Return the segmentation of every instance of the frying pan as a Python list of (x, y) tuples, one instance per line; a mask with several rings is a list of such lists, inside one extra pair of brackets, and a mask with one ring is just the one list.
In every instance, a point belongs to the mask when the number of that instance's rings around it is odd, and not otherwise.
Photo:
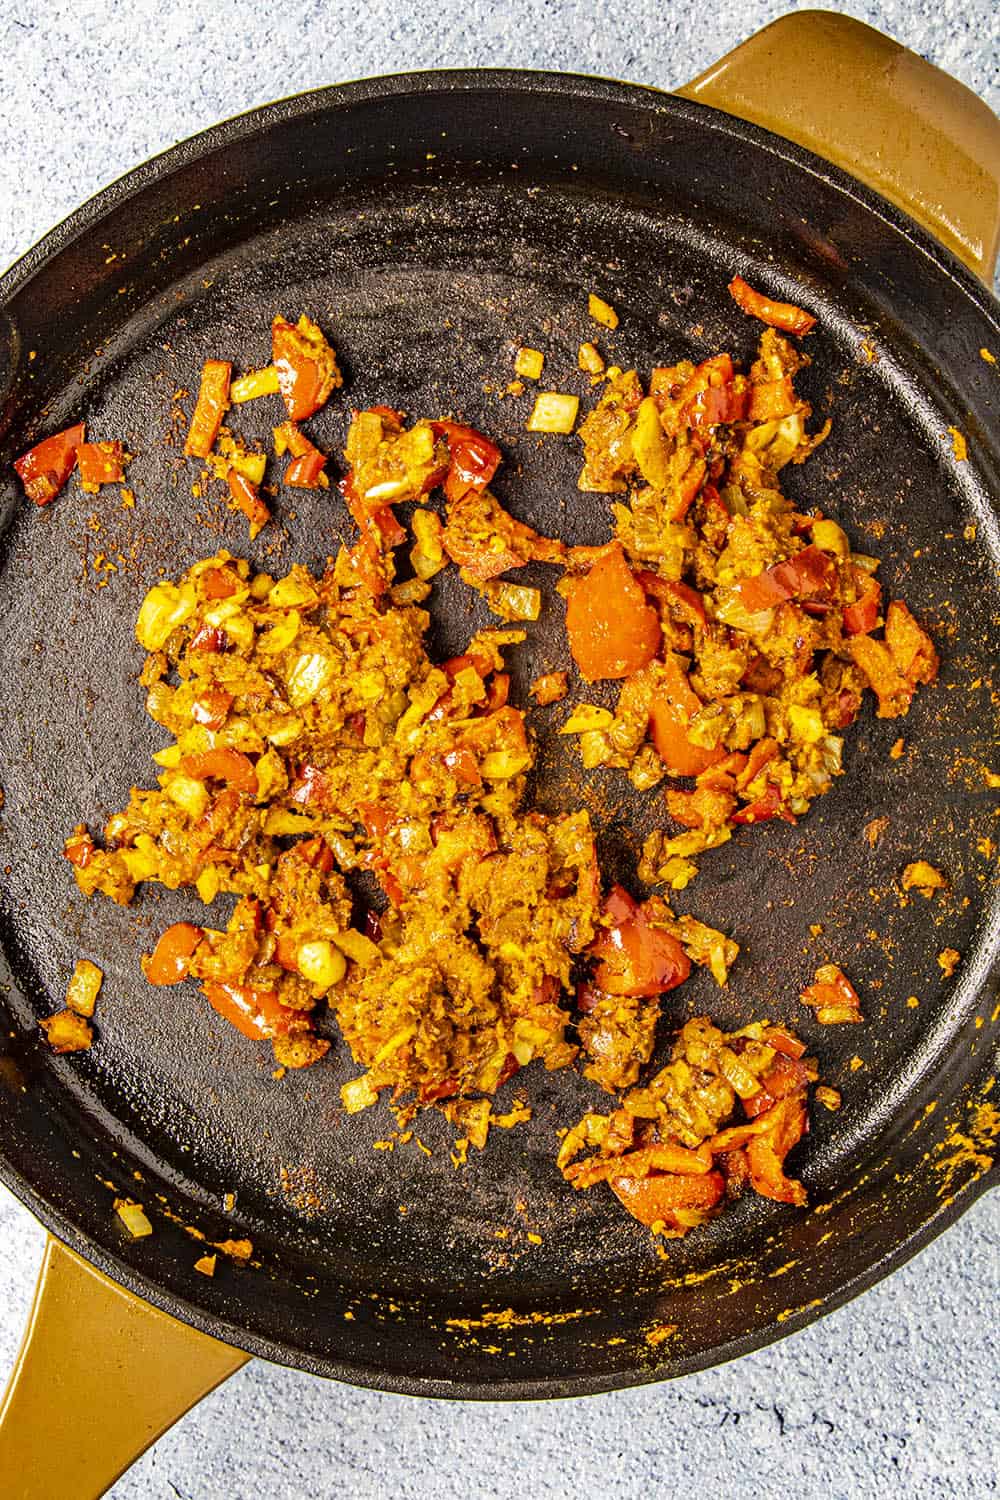
[[(802, 1326), (886, 1275), (961, 1213), (991, 1181), (998, 955), (994, 797), (983, 779), (997, 746), (992, 672), (1000, 640), (996, 495), (1000, 490), (1000, 375), (979, 350), (1000, 354), (997, 306), (975, 278), (991, 274), (1000, 226), (1000, 124), (966, 90), (876, 33), (838, 16), (800, 13), (770, 27), (677, 96), (560, 75), (462, 71), (375, 80), (303, 95), (222, 125), (128, 175), (55, 230), (0, 281), (1, 469), (36, 438), (85, 414), (92, 434), (126, 439), (135, 510), (71, 489), (45, 512), (28, 507), (4, 478), (0, 616), (4, 683), (0, 1039), (0, 1176), (52, 1231), (36, 1307), (0, 1425), (0, 1471), (5, 1495), (95, 1495), (173, 1419), (251, 1354), (383, 1390), (472, 1398), (564, 1396), (660, 1380), (731, 1358)], [(798, 503), (838, 516), (935, 633), (944, 659), (941, 679), (900, 723), (866, 717), (847, 737), (845, 776), (800, 825), (743, 830), (675, 904), (733, 932), (744, 948), (727, 991), (702, 975), (668, 998), (664, 1028), (705, 1009), (730, 1026), (762, 1014), (798, 1025), (845, 1102), (837, 1115), (820, 1110), (794, 1164), (810, 1188), (809, 1213), (750, 1198), (662, 1254), (606, 1193), (572, 1194), (555, 1170), (556, 1130), (602, 1099), (577, 1073), (519, 1077), (534, 1116), (455, 1171), (443, 1121), (420, 1118), (417, 1143), (373, 1150), (393, 1122), (376, 1110), (345, 1118), (338, 1087), (354, 1071), (342, 1043), (323, 1066), (276, 1081), (262, 1051), (219, 1023), (195, 992), (152, 995), (138, 968), (154, 932), (193, 911), (188, 894), (145, 892), (132, 910), (80, 899), (58, 850), (75, 821), (98, 824), (149, 776), (158, 731), (142, 714), (133, 618), (146, 588), (222, 544), (274, 572), (296, 560), (318, 566), (350, 529), (338, 504), (322, 492), (281, 499), (279, 524), (248, 546), (242, 521), (192, 492), (170, 412), (208, 354), (261, 364), (272, 313), (307, 310), (331, 331), (349, 374), (349, 402), (455, 414), (499, 437), (508, 456), (497, 489), (520, 517), (578, 543), (607, 536), (606, 501), (577, 492), (575, 442), (526, 436), (524, 402), (499, 398), (517, 342), (542, 346), (553, 385), (573, 389), (589, 289), (602, 293), (622, 315), (605, 352), (639, 367), (728, 348), (747, 361), (757, 335), (724, 293), (735, 271), (819, 313), (805, 393), (835, 425), (827, 445), (787, 482)], [(656, 793), (637, 796), (616, 776), (579, 774), (549, 711), (538, 713), (540, 806), (590, 806), (609, 875), (633, 879), (638, 840), (659, 818)], [(54, 1059), (37, 1037), (78, 955), (92, 956), (106, 973), (93, 1051)], [(816, 1029), (794, 997), (823, 960), (841, 961), (865, 998), (866, 1026)], [(518, 694), (538, 671), (567, 665), (551, 586), (542, 620), (511, 659)], [(454, 652), (486, 618), (445, 574), (436, 590), (434, 650)], [(900, 869), (920, 856), (947, 872), (948, 889), (931, 903), (899, 892)], [(112, 1208), (119, 1195), (144, 1203), (155, 1233), (131, 1242)], [(251, 1240), (248, 1261), (222, 1253), (213, 1279), (193, 1269), (208, 1242)], [(316, 419), (319, 443), (335, 451), (348, 420), (342, 401)], [(270, 413), (241, 410), (240, 430), (263, 436)], [(935, 960), (946, 946), (963, 955), (952, 979)], [(969, 457), (956, 462), (948, 427), (965, 434)]]

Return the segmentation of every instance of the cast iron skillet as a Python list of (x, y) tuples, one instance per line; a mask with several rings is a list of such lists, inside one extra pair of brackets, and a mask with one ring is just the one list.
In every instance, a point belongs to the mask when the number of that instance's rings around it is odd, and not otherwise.
[[(3, 988), (0, 992), (0, 1176), (56, 1234), (143, 1298), (246, 1351), (385, 1390), (472, 1397), (561, 1395), (620, 1387), (696, 1369), (751, 1349), (843, 1302), (908, 1257), (968, 1205), (989, 1180), (980, 1150), (996, 1032), (997, 908), (993, 864), (975, 845), (998, 828), (981, 773), (995, 747), (992, 668), (1000, 645), (997, 523), (1000, 381), (978, 350), (1000, 348), (996, 306), (960, 265), (904, 216), (810, 154), (707, 108), (622, 85), (549, 75), (450, 73), (385, 79), (305, 95), (223, 125), (144, 167), (91, 202), (2, 279), (3, 535), (0, 574)], [(210, 354), (248, 366), (266, 361), (271, 314), (308, 309), (335, 338), (349, 387), (313, 424), (321, 444), (337, 449), (352, 405), (382, 401), (419, 413), (451, 412), (499, 437), (507, 458), (497, 491), (520, 517), (579, 543), (608, 535), (606, 501), (576, 491), (577, 443), (525, 435), (525, 401), (498, 400), (517, 342), (547, 351), (546, 381), (584, 392), (575, 364), (591, 288), (620, 309), (621, 328), (598, 339), (610, 356), (639, 368), (726, 348), (748, 361), (758, 332), (724, 293), (734, 271), (819, 313), (805, 390), (834, 433), (815, 459), (786, 478), (800, 506), (819, 505), (880, 559), (888, 596), (903, 592), (941, 644), (942, 678), (899, 724), (866, 716), (847, 736), (846, 775), (800, 826), (743, 830), (675, 904), (734, 932), (744, 949), (726, 992), (702, 975), (666, 1000), (663, 1028), (706, 1009), (730, 1026), (763, 1014), (798, 1025), (845, 1101), (838, 1115), (820, 1110), (793, 1164), (809, 1184), (813, 1213), (753, 1198), (660, 1255), (605, 1191), (574, 1195), (555, 1170), (556, 1130), (604, 1098), (574, 1073), (520, 1075), (504, 1095), (527, 1091), (535, 1114), (456, 1172), (442, 1122), (421, 1117), (417, 1132), (430, 1149), (372, 1150), (393, 1123), (383, 1110), (345, 1118), (337, 1091), (354, 1070), (342, 1044), (324, 1066), (275, 1082), (269, 1055), (222, 1025), (194, 990), (151, 993), (137, 963), (159, 928), (196, 910), (189, 896), (145, 892), (130, 911), (80, 899), (58, 850), (78, 819), (97, 827), (149, 773), (160, 734), (142, 711), (133, 620), (145, 589), (222, 544), (270, 569), (321, 562), (351, 530), (339, 502), (324, 493), (281, 496), (279, 525), (248, 547), (244, 521), (193, 495), (170, 409)], [(84, 415), (93, 435), (125, 438), (136, 509), (71, 488), (44, 513), (21, 500), (6, 464), (36, 438)], [(540, 804), (592, 808), (608, 871), (629, 879), (638, 839), (657, 817), (658, 795), (633, 796), (620, 776), (582, 775), (553, 732), (559, 708), (532, 715), (543, 745)], [(55, 1060), (36, 1035), (81, 953), (106, 970), (96, 1047)], [(795, 995), (823, 960), (841, 961), (865, 998), (865, 1027), (815, 1028)], [(549, 589), (543, 619), (511, 658), (518, 695), (539, 670), (567, 665), (559, 604)], [(452, 653), (485, 618), (448, 574), (436, 586), (435, 647)], [(188, 1228), (254, 1241), (253, 1263), (201, 1277)], [(918, 855), (948, 872), (944, 897), (900, 901), (896, 877)], [(152, 1239), (128, 1242), (111, 1208), (116, 1192), (141, 1197), (156, 1225)], [(241, 410), (233, 425), (258, 436), (273, 417), (267, 402)], [(968, 435), (969, 461), (954, 462), (947, 426)], [(949, 945), (964, 957), (949, 981), (935, 959)], [(873, 848), (864, 830), (887, 819)]]

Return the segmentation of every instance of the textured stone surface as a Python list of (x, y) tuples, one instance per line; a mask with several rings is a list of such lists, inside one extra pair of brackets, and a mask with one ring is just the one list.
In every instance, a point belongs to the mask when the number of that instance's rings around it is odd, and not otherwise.
[[(956, 1495), (969, 1500), (997, 1493), (996, 1322), (1000, 1209), (994, 1195), (886, 1284), (804, 1332), (742, 1361), (672, 1385), (575, 1402), (453, 1407), (356, 1391), (256, 1363), (185, 1419), (112, 1490), (116, 1500), (240, 1500), (346, 1496), (360, 1500), (521, 1496), (534, 1500), (576, 1495), (622, 1500), (676, 1495), (691, 1485), (701, 1494), (839, 1500)], [(767, 0), (608, 5), (589, 0), (442, 0), (399, 6), (301, 0), (298, 5), (143, 1), (0, 0), (1, 55), (0, 264), (10, 261), (74, 206), (137, 161), (220, 118), (274, 97), (342, 79), (415, 67), (501, 65), (573, 69), (668, 86), (688, 78), (787, 7)], [(891, 33), (1000, 105), (1000, 13), (991, 0), (889, 0), (841, 7)], [(0, 1381), (11, 1365), (41, 1252), (42, 1233), (20, 1206), (0, 1189)]]

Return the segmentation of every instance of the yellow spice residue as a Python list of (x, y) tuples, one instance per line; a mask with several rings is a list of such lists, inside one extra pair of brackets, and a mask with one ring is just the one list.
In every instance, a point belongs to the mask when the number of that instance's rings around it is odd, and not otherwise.
[(580, 1309), (556, 1313), (533, 1312), (529, 1313), (517, 1313), (512, 1307), (500, 1311), (484, 1313), (481, 1318), (451, 1318), (446, 1320), (446, 1328), (466, 1332), (489, 1328), (506, 1328), (526, 1326), (557, 1326), (600, 1314), (600, 1309)]
[(248, 1261), (253, 1253), (253, 1243), (248, 1239), (228, 1239), (221, 1242), (213, 1242), (213, 1248), (222, 1252), (239, 1261)]
[(954, 456), (957, 462), (961, 462), (967, 460), (968, 454), (966, 439), (959, 429), (950, 425), (948, 431), (951, 436)]
[[(977, 1179), (992, 1168), (994, 1159), (993, 1146), (1000, 1134), (1000, 1112), (987, 1096), (992, 1089), (995, 1080), (990, 1079), (978, 1100), (970, 1105), (966, 1131), (954, 1126), (937, 1148), (939, 1157), (933, 1164), (935, 1170), (942, 1174), (939, 1190), (940, 1196), (954, 1196), (956, 1174), (963, 1173), (964, 1181), (958, 1184), (959, 1188)], [(964, 1176), (971, 1167), (971, 1175)]]
[(800, 1306), (786, 1309), (778, 1313), (776, 1320), (778, 1323), (782, 1323), (792, 1317), (804, 1313), (822, 1305), (822, 1299), (817, 1298)]
[(979, 352), (982, 359), (987, 363), (995, 366), (997, 363), (997, 359), (987, 348), (983, 347)]
[(677, 1332), (678, 1324), (657, 1324), (644, 1335), (646, 1343), (655, 1348)]

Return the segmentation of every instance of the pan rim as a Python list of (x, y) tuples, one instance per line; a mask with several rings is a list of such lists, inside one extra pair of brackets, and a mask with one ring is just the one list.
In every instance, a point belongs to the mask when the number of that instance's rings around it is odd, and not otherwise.
[(842, 1307), (905, 1265), (955, 1222), (995, 1183), (993, 1172), (974, 1180), (921, 1224), (888, 1255), (863, 1269), (815, 1306), (799, 1309), (780, 1324), (773, 1323), (682, 1359), (638, 1367), (633, 1361), (611, 1372), (498, 1381), (463, 1378), (452, 1380), (396, 1373), (376, 1363), (321, 1356), (262, 1335), (207, 1311), (147, 1276), (91, 1239), (41, 1194), (0, 1155), (0, 1182), (15, 1195), (50, 1234), (131, 1295), (198, 1331), (263, 1361), (368, 1390), (437, 1400), (498, 1401), (559, 1400), (637, 1388), (679, 1378), (731, 1362), (786, 1338)]
[(663, 111), (706, 124), (719, 132), (739, 136), (817, 178), (859, 203), (916, 247), (971, 298), (1000, 331), (1000, 302), (957, 256), (905, 212), (841, 168), (796, 143), (738, 117), (655, 86), (569, 72), (507, 68), (460, 68), (419, 70), (366, 77), (285, 96), (228, 117), (155, 154), (110, 181), (50, 229), (0, 274), (0, 308), (27, 284), (43, 264), (136, 193), (223, 147), (230, 146), (278, 123), (381, 99), (443, 92), (469, 94), (522, 87), (525, 91), (605, 102), (634, 103), (636, 95), (650, 96)]
[[(747, 141), (798, 170), (807, 172), (864, 209), (919, 251), (938, 275), (943, 275), (1000, 334), (1000, 303), (957, 257), (905, 213), (841, 169), (781, 137), (712, 108), (649, 86), (571, 73), (514, 69), (455, 69), (397, 73), (322, 87), (261, 105), (217, 123), (137, 165), (107, 185), (50, 230), (0, 275), (0, 308), (24, 289), (45, 264), (144, 190), (205, 157), (287, 122), (402, 96), (523, 91), (567, 98), (582, 103), (638, 103)], [(991, 1173), (924, 1218), (887, 1255), (857, 1272), (815, 1307), (683, 1359), (638, 1367), (632, 1362), (611, 1373), (529, 1378), (507, 1382), (400, 1375), (377, 1364), (320, 1356), (238, 1326), (171, 1291), (92, 1240), (0, 1154), (0, 1179), (45, 1227), (103, 1273), (146, 1302), (211, 1335), (259, 1357), (347, 1383), (392, 1393), (479, 1400), (553, 1399), (641, 1386), (714, 1366), (770, 1344), (840, 1306), (901, 1266), (962, 1214), (992, 1182)]]

